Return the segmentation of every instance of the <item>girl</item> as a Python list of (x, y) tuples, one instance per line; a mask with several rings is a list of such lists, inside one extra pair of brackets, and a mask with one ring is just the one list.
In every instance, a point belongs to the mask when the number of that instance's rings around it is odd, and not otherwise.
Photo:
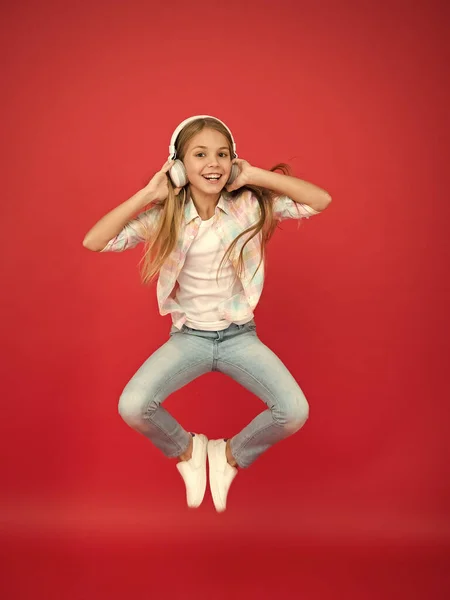
[[(208, 456), (210, 488), (216, 511), (224, 511), (230, 486), (240, 467), (247, 468), (267, 449), (300, 429), (308, 417), (309, 407), (302, 390), (279, 358), (257, 336), (254, 313), (263, 289), (265, 248), (279, 220), (308, 218), (323, 211), (331, 201), (330, 194), (315, 185), (275, 171), (280, 169), (286, 172), (286, 165), (281, 164), (267, 171), (237, 157), (235, 142), (229, 128), (216, 117), (200, 115), (184, 120), (174, 132), (169, 149), (169, 159), (144, 188), (107, 214), (87, 234), (82, 245), (93, 251), (122, 251), (146, 242), (142, 277), (145, 284), (158, 275), (157, 296), (161, 315), (171, 314), (172, 324), (169, 340), (150, 356), (125, 387), (119, 401), (119, 413), (128, 425), (144, 435), (168, 457), (178, 457), (177, 468), (185, 483), (188, 507), (199, 507), (206, 491), (206, 460)], [(268, 407), (231, 439), (208, 440), (204, 434), (187, 432), (161, 404), (169, 395), (210, 370), (228, 375), (259, 397)]]

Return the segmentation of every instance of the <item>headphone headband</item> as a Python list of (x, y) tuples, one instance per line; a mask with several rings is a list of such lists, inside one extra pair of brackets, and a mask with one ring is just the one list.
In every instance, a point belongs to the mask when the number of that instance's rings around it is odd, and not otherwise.
[(197, 115), (186, 119), (181, 123), (177, 127), (174, 132), (171, 139), (169, 149), (169, 160), (172, 160), (176, 158), (175, 142), (179, 134), (184, 127), (191, 122), (197, 119), (204, 118), (211, 118), (217, 121), (223, 125), (229, 133), (232, 140), (233, 152), (236, 159), (238, 156), (236, 150), (236, 145), (232, 134), (230, 130), (227, 125), (217, 118), (209, 115)]

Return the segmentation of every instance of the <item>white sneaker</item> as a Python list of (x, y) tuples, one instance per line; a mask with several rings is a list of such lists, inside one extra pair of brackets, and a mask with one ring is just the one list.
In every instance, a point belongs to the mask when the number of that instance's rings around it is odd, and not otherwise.
[(217, 440), (210, 440), (207, 447), (209, 464), (209, 482), (215, 508), (219, 512), (226, 510), (226, 504), (228, 492), (232, 482), (238, 473), (238, 469), (229, 464), (226, 457), (226, 442), (222, 439)]
[(193, 449), (191, 459), (184, 461), (179, 461), (176, 465), (186, 485), (186, 491), (187, 503), (189, 507), (194, 508), (199, 507), (203, 500), (206, 489), (206, 466), (207, 448), (208, 440), (206, 436), (202, 434), (195, 434), (193, 437)]

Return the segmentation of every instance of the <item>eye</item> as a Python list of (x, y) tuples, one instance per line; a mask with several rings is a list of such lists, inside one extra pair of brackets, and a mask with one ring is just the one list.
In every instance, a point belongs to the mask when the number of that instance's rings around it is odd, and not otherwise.
[(228, 153), (226, 152), (222, 152), (219, 154), (223, 157), (227, 157), (228, 155)]
[(205, 154), (201, 152), (198, 153), (196, 153), (195, 156), (197, 156), (197, 157)]

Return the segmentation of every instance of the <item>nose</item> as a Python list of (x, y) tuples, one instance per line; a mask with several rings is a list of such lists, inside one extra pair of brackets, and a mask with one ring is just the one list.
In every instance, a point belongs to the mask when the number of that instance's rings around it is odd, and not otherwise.
[(212, 157), (208, 162), (208, 166), (217, 165), (218, 165), (218, 161), (216, 157)]

